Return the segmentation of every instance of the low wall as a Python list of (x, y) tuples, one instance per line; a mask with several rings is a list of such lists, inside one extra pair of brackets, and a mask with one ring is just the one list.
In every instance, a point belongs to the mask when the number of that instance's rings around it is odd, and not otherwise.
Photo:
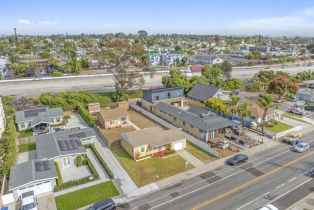
[[(149, 118), (159, 124), (168, 129), (176, 128), (178, 127), (176, 127), (162, 119), (151, 113), (139, 106), (133, 103), (129, 105), (131, 106), (130, 107), (136, 111), (140, 112), (141, 113), (145, 116)], [(220, 156), (219, 152), (216, 151), (210, 148), (210, 145), (186, 133), (185, 133), (187, 140), (193, 144), (207, 152), (215, 157), (219, 157)]]
[(265, 132), (265, 135), (271, 138), (275, 138), (277, 139), (282, 137), (288, 134), (289, 133), (297, 131), (301, 131), (299, 130), (303, 129), (303, 125), (299, 125), (297, 126), (296, 126), (287, 130), (283, 131), (279, 133), (273, 133), (265, 129), (264, 134)]

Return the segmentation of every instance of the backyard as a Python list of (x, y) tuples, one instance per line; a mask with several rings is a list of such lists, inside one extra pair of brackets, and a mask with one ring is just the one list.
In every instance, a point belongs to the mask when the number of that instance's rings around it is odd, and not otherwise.
[(130, 109), (126, 111), (129, 113), (130, 117), (130, 121), (132, 122), (140, 128), (142, 129), (144, 128), (155, 127), (157, 126), (162, 127), (156, 123), (143, 115), (134, 110)]
[(131, 126), (127, 126), (129, 127), (120, 127), (108, 129), (101, 128), (100, 130), (103, 135), (106, 139), (107, 141), (111, 143), (116, 142), (120, 140), (120, 134), (136, 130)]
[(194, 167), (189, 164), (186, 168), (186, 161), (179, 156), (175, 155), (170, 157), (162, 158), (151, 158), (143, 160), (137, 162), (121, 147), (115, 147), (111, 149), (112, 151), (126, 171), (127, 171), (129, 175), (138, 187), (143, 186), (148, 184), (185, 171)]
[(216, 158), (200, 148), (191, 143), (187, 141), (186, 150), (194, 156), (205, 163), (208, 163), (217, 159), (218, 158)]
[(20, 153), (29, 151), (37, 149), (36, 148), (36, 143), (34, 142), (32, 142), (30, 143), (18, 145), (18, 152)]
[(111, 181), (110, 181), (103, 183), (86, 188), (66, 194), (59, 196), (55, 197), (57, 208), (59, 210), (74, 210), (91, 204), (102, 200), (116, 196), (120, 195), (119, 194), (117, 190)]
[(271, 125), (267, 125), (266, 128), (269, 131), (273, 133), (279, 133), (289, 129), (293, 127), (291, 126), (277, 121), (273, 121), (275, 122), (271, 123)]

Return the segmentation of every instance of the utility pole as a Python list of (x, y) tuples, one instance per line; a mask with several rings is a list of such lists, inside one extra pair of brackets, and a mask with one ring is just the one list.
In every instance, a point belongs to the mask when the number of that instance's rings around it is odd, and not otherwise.
[(14, 32), (16, 44), (17, 46), (18, 39), (16, 31), (16, 28), (14, 28)]

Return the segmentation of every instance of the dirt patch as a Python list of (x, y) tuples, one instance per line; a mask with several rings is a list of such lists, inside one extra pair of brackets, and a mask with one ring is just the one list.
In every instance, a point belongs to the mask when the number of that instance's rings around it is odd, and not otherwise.
[(143, 115), (142, 114), (130, 109), (128, 110), (127, 110), (130, 116), (130, 121), (132, 122), (140, 128), (142, 129), (145, 128), (154, 127), (158, 127), (156, 126), (163, 128), (162, 126), (156, 123)]
[(103, 135), (107, 140), (108, 142), (112, 143), (120, 140), (120, 134), (136, 130), (131, 126), (127, 126), (129, 127), (120, 127), (108, 129), (100, 129), (100, 130)]
[(230, 156), (236, 153), (236, 152), (233, 151), (228, 148), (224, 149), (222, 149), (218, 147), (212, 147), (212, 149), (213, 149), (218, 152), (219, 152), (220, 156), (220, 158), (227, 157), (225, 156)]

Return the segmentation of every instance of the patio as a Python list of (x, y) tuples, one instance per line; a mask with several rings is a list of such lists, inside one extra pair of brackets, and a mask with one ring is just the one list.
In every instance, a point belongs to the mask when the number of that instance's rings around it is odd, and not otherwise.
[(91, 176), (91, 173), (86, 165), (79, 167), (72, 166), (74, 167), (65, 167), (65, 168), (60, 166), (61, 175), (63, 180), (63, 182), (67, 182), (72, 180), (76, 180), (89, 176)]

